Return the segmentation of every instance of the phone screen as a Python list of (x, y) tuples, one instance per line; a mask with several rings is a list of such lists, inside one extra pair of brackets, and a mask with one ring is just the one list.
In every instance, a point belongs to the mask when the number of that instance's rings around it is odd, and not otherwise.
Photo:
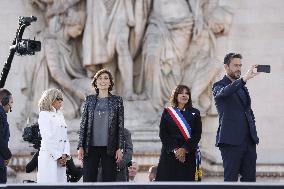
[(257, 72), (259, 72), (270, 73), (271, 69), (270, 70), (270, 65), (258, 65), (257, 68)]

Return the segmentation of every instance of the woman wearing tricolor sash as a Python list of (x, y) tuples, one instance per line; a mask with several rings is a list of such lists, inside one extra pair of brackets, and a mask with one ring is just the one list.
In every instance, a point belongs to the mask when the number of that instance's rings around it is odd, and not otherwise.
[(156, 181), (195, 181), (196, 163), (196, 152), (198, 148), (198, 144), (201, 138), (202, 128), (202, 124), (199, 110), (192, 107), (191, 97), (190, 90), (187, 86), (183, 85), (178, 85), (173, 91), (170, 100), (171, 106), (164, 109), (161, 119), (160, 126), (160, 131), (159, 135), (162, 143), (162, 148), (159, 162), (157, 172)]

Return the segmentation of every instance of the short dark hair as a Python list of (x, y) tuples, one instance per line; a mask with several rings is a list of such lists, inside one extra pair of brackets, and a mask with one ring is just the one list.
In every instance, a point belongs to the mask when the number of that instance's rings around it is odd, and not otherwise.
[(157, 166), (155, 165), (151, 166), (149, 169), (149, 173), (152, 173), (156, 175), (157, 171)]
[(225, 64), (229, 65), (231, 61), (233, 58), (237, 58), (242, 59), (242, 55), (237, 53), (229, 53), (225, 56), (224, 60), (224, 64)]
[(99, 92), (99, 91), (97, 87), (96, 82), (99, 76), (104, 73), (108, 74), (110, 81), (110, 85), (108, 90), (109, 92), (112, 91), (114, 84), (114, 82), (112, 74), (110, 73), (111, 72), (105, 69), (102, 69), (97, 72), (96, 73), (93, 78), (92, 82), (92, 86), (95, 88), (97, 95)]
[(188, 87), (185, 85), (177, 85), (177, 87), (173, 90), (170, 98), (170, 102), (172, 106), (176, 107), (178, 106), (178, 102), (177, 97), (179, 93), (180, 95), (185, 88), (189, 94), (189, 99), (185, 106), (190, 108), (192, 107), (191, 92), (189, 88), (190, 87)]
[(0, 88), (0, 100), (1, 102), (4, 96), (8, 96), (8, 97), (12, 95), (12, 94), (9, 90), (2, 88)]

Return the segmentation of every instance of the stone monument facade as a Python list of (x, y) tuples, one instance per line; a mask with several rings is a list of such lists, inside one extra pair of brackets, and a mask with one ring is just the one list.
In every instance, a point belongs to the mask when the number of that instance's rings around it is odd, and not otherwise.
[[(284, 3), (280, 0), (271, 1), (245, 0), (230, 1), (226, 0), (109, 0), (4, 0), (0, 6), (2, 12), (0, 21), (1, 26), (7, 26), (6, 30), (0, 30), (0, 58), (2, 67), (8, 55), (9, 47), (16, 31), (18, 16), (36, 15), (39, 20), (24, 33), (31, 38), (35, 37), (42, 42), (42, 51), (31, 57), (15, 57), (6, 85), (14, 94), (15, 107), (13, 112), (8, 116), (11, 124), (12, 136), (11, 146), (14, 157), (11, 166), (16, 172), (21, 170), (28, 159), (31, 149), (28, 144), (22, 142), (21, 133), (26, 124), (37, 121), (38, 112), (37, 103), (42, 92), (46, 89), (52, 87), (60, 88), (64, 93), (64, 114), (67, 119), (70, 141), (75, 155), (80, 121), (81, 107), (86, 95), (95, 93), (91, 88), (91, 79), (95, 72), (102, 68), (108, 68), (115, 76), (115, 93), (124, 97), (125, 115), (125, 127), (131, 131), (134, 145), (134, 157), (141, 165), (142, 170), (157, 163), (160, 149), (159, 130), (160, 115), (167, 102), (173, 88), (178, 84), (186, 84), (191, 88), (193, 105), (200, 110), (203, 118), (203, 132), (201, 144), (204, 158), (204, 168), (208, 178), (220, 177), (222, 170), (220, 155), (214, 144), (218, 123), (212, 99), (211, 84), (223, 75), (222, 60), (225, 54), (232, 51), (243, 54), (244, 72), (252, 63), (271, 64), (273, 72), (269, 75), (261, 75), (248, 84), (255, 112), (260, 142), (258, 149), (258, 175), (283, 175), (284, 168), (281, 156), (284, 152), (280, 147), (284, 144), (279, 138), (284, 120), (281, 116), (284, 105), (280, 99), (283, 95), (284, 70), (282, 64), (283, 54), (282, 50), (284, 33), (282, 20)], [(272, 157), (267, 155), (271, 153), (276, 154)]]

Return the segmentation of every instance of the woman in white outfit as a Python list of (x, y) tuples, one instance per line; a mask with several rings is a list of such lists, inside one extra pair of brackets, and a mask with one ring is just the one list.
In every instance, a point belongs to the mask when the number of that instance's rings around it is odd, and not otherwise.
[(67, 137), (67, 126), (63, 115), (60, 109), (62, 105), (63, 97), (62, 92), (57, 89), (49, 89), (44, 91), (39, 102), (39, 110), (40, 110), (38, 122), (41, 136), (42, 137), (41, 146), (38, 159), (38, 164), (37, 183), (56, 183), (67, 182), (66, 171), (66, 162), (70, 157), (70, 145), (69, 141)]

